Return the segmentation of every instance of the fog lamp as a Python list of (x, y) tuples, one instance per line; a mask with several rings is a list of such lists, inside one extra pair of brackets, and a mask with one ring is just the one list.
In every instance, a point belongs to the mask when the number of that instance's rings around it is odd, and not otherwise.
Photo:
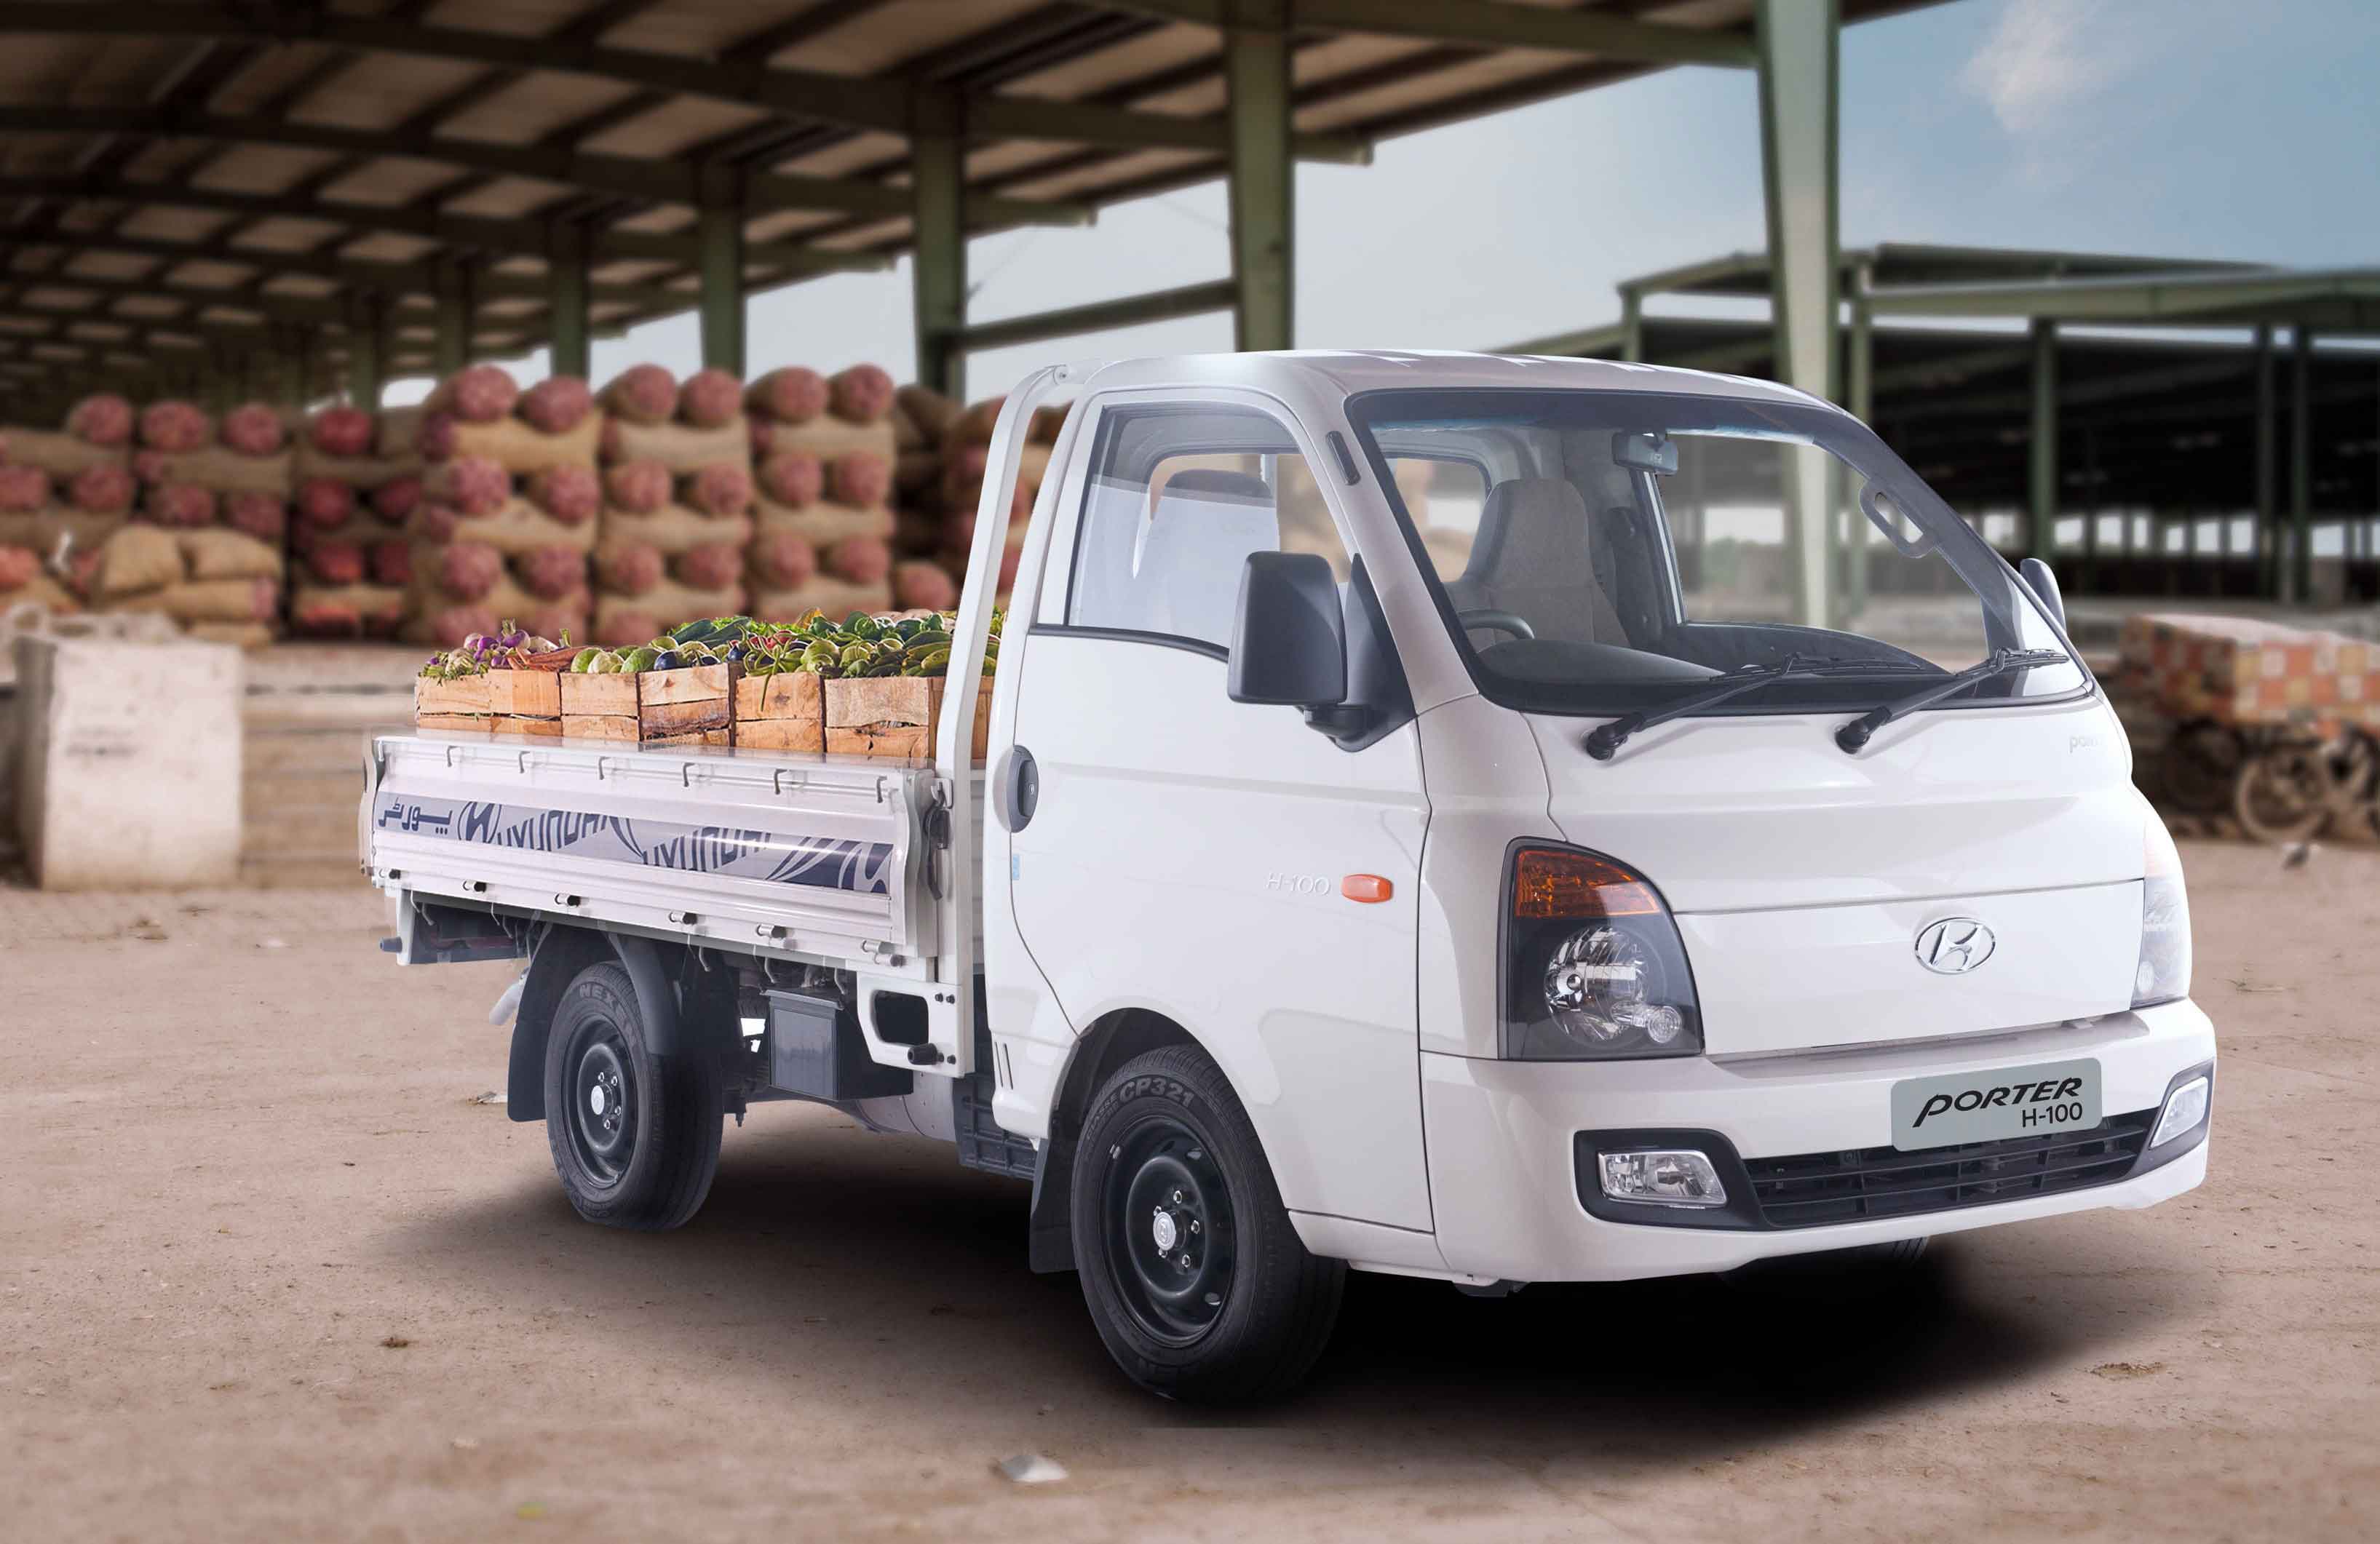
[(1692, 1150), (1667, 1150), (1598, 1153), (1600, 1188), (1608, 1198), (1617, 1200), (1686, 1207), (1715, 1207), (1726, 1204), (1727, 1195), (1712, 1163), (1703, 1152)]
[(2202, 1075), (2183, 1083), (2168, 1096), (2163, 1113), (2149, 1144), (2152, 1150), (2194, 1130), (2207, 1116), (2212, 1087), (2208, 1078)]

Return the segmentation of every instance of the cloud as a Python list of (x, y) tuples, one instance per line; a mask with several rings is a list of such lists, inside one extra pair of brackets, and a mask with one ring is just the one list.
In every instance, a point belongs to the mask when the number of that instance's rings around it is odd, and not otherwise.
[(2070, 112), (2087, 103), (2119, 78), (2126, 41), (2102, 25), (2109, 10), (2103, 0), (2010, 0), (1996, 27), (1959, 73), (1961, 86), (1983, 101), (2006, 130), (2019, 136), (2046, 131)]

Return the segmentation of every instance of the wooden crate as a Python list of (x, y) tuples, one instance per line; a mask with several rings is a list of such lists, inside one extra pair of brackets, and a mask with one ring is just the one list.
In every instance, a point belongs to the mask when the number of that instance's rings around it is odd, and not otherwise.
[[(728, 666), (722, 664), (627, 675), (564, 674), (559, 679), (559, 732), (562, 737), (648, 743), (726, 743), (731, 717)], [(718, 740), (686, 738), (706, 736), (715, 730)]]
[(417, 676), (415, 686), (415, 721), (418, 729), (428, 730), (485, 730), (492, 727), (492, 701), (489, 677), (482, 675), (448, 681)]
[[(827, 680), (824, 694), (825, 747), (828, 752), (904, 759), (930, 759), (934, 754), (947, 683), (943, 677), (892, 677)], [(986, 756), (991, 683), (989, 676), (978, 681), (972, 749), (972, 758), (980, 761)]]
[(539, 738), (553, 738), (561, 736), (561, 673), (549, 670), (509, 669), (488, 673), (492, 716), (490, 727), (495, 733)]
[(783, 672), (761, 677), (744, 677), (735, 681), (734, 697), (734, 742), (740, 747), (778, 751), (815, 752), (824, 749), (823, 682), (820, 676), (805, 672)]
[(730, 666), (722, 664), (690, 667), (674, 670), (643, 672), (635, 678), (638, 688), (638, 713), (641, 738), (649, 742), (716, 730), (726, 731), (731, 722)]

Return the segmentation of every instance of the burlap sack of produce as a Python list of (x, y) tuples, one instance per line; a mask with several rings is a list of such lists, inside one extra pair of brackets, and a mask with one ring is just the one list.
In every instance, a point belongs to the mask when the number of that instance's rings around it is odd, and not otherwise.
[(173, 534), (153, 525), (129, 524), (110, 537), (100, 549), (100, 559), (92, 587), (93, 594), (106, 602), (178, 584), (184, 577), (183, 556)]
[(853, 584), (821, 574), (795, 589), (758, 591), (752, 593), (750, 613), (759, 620), (787, 622), (798, 621), (813, 609), (824, 612), (838, 621), (856, 609), (876, 614), (890, 609), (892, 598), (889, 582), (868, 585)]
[(288, 611), (292, 632), (305, 635), (342, 637), (391, 635), (396, 631), (406, 617), (409, 597), (406, 587), (367, 584), (334, 585), (300, 583), (290, 594)]
[(922, 444), (938, 445), (946, 440), (965, 409), (952, 398), (923, 385), (912, 384), (899, 387), (894, 393), (896, 412), (923, 434)]
[(730, 464), (750, 468), (751, 448), (746, 419), (741, 416), (718, 428), (698, 428), (674, 422), (648, 425), (619, 418), (612, 420), (614, 436), (613, 453), (607, 458), (616, 463), (650, 460), (663, 464), (675, 476), (683, 476), (710, 465)]
[(5, 438), (7, 463), (36, 467), (48, 473), (60, 483), (94, 465), (128, 465), (129, 449), (128, 445), (95, 446), (68, 432), (12, 426), (0, 430), (0, 438)]
[(822, 501), (798, 508), (773, 503), (766, 499), (758, 499), (754, 522), (757, 534), (789, 533), (823, 549), (846, 538), (856, 537), (889, 540), (895, 534), (896, 517), (887, 507), (861, 508)]
[(378, 414), (373, 451), (376, 458), (394, 459), (419, 455), (416, 440), (424, 411), (418, 405), (384, 410)]
[(36, 573), (22, 583), (7, 588), (0, 588), (0, 613), (6, 613), (21, 605), (40, 606), (55, 615), (70, 614), (80, 609), (80, 601), (47, 573)]
[(804, 452), (828, 462), (854, 451), (880, 456), (889, 467), (895, 462), (899, 452), (893, 423), (889, 416), (868, 424), (854, 424), (827, 414), (800, 424), (771, 423), (766, 429), (766, 454)]
[(516, 477), (560, 465), (596, 466), (604, 417), (599, 413), (589, 413), (575, 428), (561, 433), (543, 432), (514, 416), (483, 424), (458, 420), (453, 425), (454, 457), (480, 456), (496, 460)]
[(219, 445), (184, 453), (157, 452), (149, 467), (156, 474), (149, 479), (156, 483), (183, 483), (220, 492), (263, 492), (287, 497), (293, 488), (294, 452), (286, 448), (268, 455), (246, 455)]
[(28, 513), (0, 513), (0, 546), (18, 546), (32, 549), (47, 558), (55, 553), (62, 537), (70, 540), (74, 551), (86, 551), (98, 548), (130, 523), (124, 514), (97, 514), (60, 505)]
[(244, 625), (269, 622), (278, 609), (278, 588), (272, 581), (261, 579), (222, 579), (176, 583), (159, 589), (109, 600), (103, 609), (162, 613), (184, 623), (220, 622)]
[(557, 520), (526, 499), (515, 497), (495, 513), (485, 516), (455, 516), (452, 540), (485, 543), (510, 557), (552, 548), (565, 548), (584, 553), (594, 551), (598, 540), (600, 521), (589, 520), (573, 525)]
[(177, 533), (175, 538), (180, 549), (188, 578), (194, 580), (241, 579), (282, 579), (285, 562), (279, 549), (242, 533), (226, 529), (202, 529)]
[(698, 546), (725, 544), (740, 547), (749, 544), (755, 530), (754, 519), (748, 515), (711, 516), (672, 502), (648, 514), (607, 507), (602, 516), (596, 549), (599, 555), (626, 545), (649, 545), (665, 557), (675, 556)]
[(307, 440), (299, 440), (295, 454), (294, 476), (298, 484), (314, 478), (328, 478), (365, 491), (403, 477), (422, 476), (423, 462), (409, 451), (395, 456), (343, 457), (326, 454)]
[(597, 596), (592, 626), (592, 640), (612, 647), (634, 647), (675, 626), (693, 620), (742, 613), (746, 596), (738, 585), (713, 590), (692, 589), (665, 575), (653, 588), (637, 597)]
[(447, 594), (438, 584), (439, 555), (435, 549), (419, 549), (416, 555), (414, 579), (407, 597), (407, 619), (401, 635), (407, 641), (452, 647), (468, 632), (492, 632), (507, 618), (535, 633), (556, 638), (568, 626), (574, 640), (587, 642), (586, 620), (592, 601), (583, 591), (553, 601), (532, 595), (508, 572), (499, 573), (492, 586), (480, 596), (467, 599)]

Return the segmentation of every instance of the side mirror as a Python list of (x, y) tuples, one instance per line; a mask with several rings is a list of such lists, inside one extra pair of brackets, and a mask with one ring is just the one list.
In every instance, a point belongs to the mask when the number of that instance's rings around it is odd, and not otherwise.
[(1341, 599), (1330, 563), (1318, 555), (1265, 551), (1251, 553), (1245, 561), (1228, 669), (1228, 694), (1234, 702), (1293, 706), (1311, 710), (1337, 707), (1347, 694), (1347, 655)]
[(2061, 631), (2067, 628), (2067, 619), (2058, 583), (2049, 564), (2039, 557), (2027, 557), (2021, 561), (2020, 574)]

